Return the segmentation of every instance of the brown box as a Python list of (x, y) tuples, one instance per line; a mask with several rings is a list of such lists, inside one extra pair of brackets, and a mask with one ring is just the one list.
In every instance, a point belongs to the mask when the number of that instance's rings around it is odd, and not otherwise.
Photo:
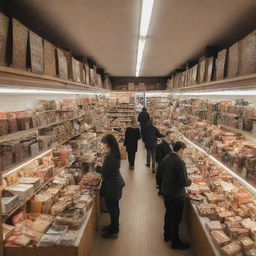
[(68, 74), (67, 61), (66, 56), (65, 56), (63, 51), (61, 49), (57, 49), (57, 72), (60, 78), (65, 79), (67, 80), (68, 78)]
[(239, 50), (238, 43), (236, 43), (228, 49), (227, 60), (227, 77), (230, 78), (236, 77), (238, 75), (239, 63)]
[(6, 54), (7, 40), (8, 32), (9, 22), (9, 18), (4, 15), (1, 12), (0, 14), (0, 65), (6, 65)]
[(46, 40), (44, 40), (44, 74), (52, 76), (56, 76), (56, 47)]
[(50, 212), (50, 210), (54, 202), (54, 199), (52, 195), (48, 194), (48, 198), (47, 196), (44, 196), (43, 198), (37, 195), (34, 196), (32, 200), (30, 200), (31, 210), (32, 213), (40, 213), (49, 214)]
[(206, 59), (206, 63), (205, 72), (204, 82), (210, 82), (212, 79), (213, 73), (214, 57), (210, 57)]
[(41, 37), (32, 31), (29, 31), (29, 40), (30, 52), (31, 64), (31, 68), (33, 73), (37, 73), (42, 74), (44, 71), (44, 66), (43, 57), (44, 59), (43, 52), (43, 41)]
[(226, 59), (227, 50), (225, 49), (223, 50), (219, 52), (218, 51), (218, 56), (216, 60), (216, 80), (220, 80), (224, 79)]
[(251, 74), (256, 72), (256, 31), (254, 31), (239, 42), (240, 51), (239, 58), (240, 62), (239, 75), (244, 75)]
[(192, 67), (191, 81), (191, 84), (189, 85), (196, 85), (198, 80), (198, 64)]
[(70, 74), (69, 78), (76, 82), (81, 82), (80, 79), (80, 65), (79, 67), (80, 62), (74, 58), (72, 56), (71, 61), (71, 67), (68, 67), (72, 69), (70, 71), (69, 69), (69, 74)]
[(129, 91), (133, 91), (134, 89), (134, 83), (128, 83), (128, 89)]
[(0, 119), (0, 136), (7, 135), (8, 133), (8, 119)]
[(26, 59), (27, 53), (28, 33), (28, 29), (17, 20), (13, 18), (12, 21), (12, 25), (13, 29), (12, 34), (12, 38), (13, 42), (12, 43), (13, 47), (12, 52), (12, 65), (13, 67), (21, 69), (26, 70)]
[(84, 63), (85, 75), (85, 83), (86, 85), (90, 85), (90, 71), (89, 67), (85, 64)]
[(201, 58), (200, 58), (199, 62), (199, 66), (198, 79), (198, 83), (200, 84), (204, 82), (206, 69), (206, 59), (207, 58), (203, 57)]

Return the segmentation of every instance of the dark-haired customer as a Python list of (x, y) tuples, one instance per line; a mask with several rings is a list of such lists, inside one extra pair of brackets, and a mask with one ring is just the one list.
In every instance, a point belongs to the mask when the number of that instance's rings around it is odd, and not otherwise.
[(150, 116), (145, 107), (143, 107), (141, 113), (140, 111), (138, 118), (138, 122), (140, 123), (141, 131), (141, 135), (143, 139), (144, 128), (145, 128), (147, 124), (150, 119)]
[(138, 141), (141, 137), (139, 128), (137, 126), (136, 121), (134, 118), (131, 122), (131, 126), (126, 129), (125, 134), (124, 146), (126, 146), (126, 150), (128, 154), (129, 168), (129, 169), (133, 170), (134, 168), (135, 158), (138, 147)]
[(190, 248), (189, 244), (182, 242), (179, 235), (179, 226), (181, 222), (186, 194), (185, 187), (190, 186), (191, 182), (187, 176), (187, 172), (185, 163), (182, 159), (183, 154), (186, 146), (183, 142), (177, 141), (174, 145), (174, 151), (169, 154), (162, 160), (160, 164), (158, 169), (161, 180), (161, 191), (164, 197), (164, 202), (166, 210), (165, 216), (164, 233), (164, 241), (171, 241), (171, 245), (173, 249), (177, 249), (184, 250)]
[(103, 149), (107, 151), (107, 153), (103, 162), (101, 171), (103, 179), (102, 186), (101, 195), (105, 198), (105, 202), (110, 214), (111, 224), (103, 228), (104, 233), (103, 236), (105, 238), (111, 238), (113, 239), (118, 237), (119, 229), (119, 219), (120, 215), (119, 202), (122, 196), (122, 191), (125, 183), (120, 173), (120, 166), (121, 156), (117, 140), (112, 134), (108, 134), (103, 137), (101, 141), (103, 145)]

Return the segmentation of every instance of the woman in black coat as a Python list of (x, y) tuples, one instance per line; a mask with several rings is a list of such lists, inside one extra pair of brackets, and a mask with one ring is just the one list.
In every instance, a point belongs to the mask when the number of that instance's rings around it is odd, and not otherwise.
[(138, 141), (141, 137), (139, 128), (136, 125), (136, 121), (134, 120), (131, 121), (131, 126), (126, 129), (125, 135), (124, 146), (126, 146), (126, 150), (128, 154), (129, 168), (133, 170), (134, 168), (135, 156), (137, 151), (138, 145)]
[(101, 195), (104, 197), (106, 205), (109, 211), (111, 219), (111, 224), (108, 226), (103, 228), (104, 233), (103, 236), (105, 238), (117, 238), (119, 231), (119, 219), (120, 215), (119, 202), (122, 196), (122, 190), (125, 185), (125, 183), (120, 173), (120, 162), (121, 156), (117, 140), (115, 138), (112, 134), (108, 134), (103, 137), (101, 141), (103, 145), (103, 149), (107, 151), (107, 155), (106, 155), (102, 165), (102, 176), (103, 178)]

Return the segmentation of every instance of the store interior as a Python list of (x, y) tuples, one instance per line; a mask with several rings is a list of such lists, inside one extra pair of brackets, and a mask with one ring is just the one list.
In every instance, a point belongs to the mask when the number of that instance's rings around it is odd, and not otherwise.
[[(255, 17), (256, 5), (255, 0), (180, 0), (80, 0), (76, 1), (62, 0), (5, 0), (0, 2), (0, 223), (0, 256), (44, 256), (48, 254), (59, 256), (124, 256), (143, 255), (204, 256), (256, 256), (256, 21)], [(186, 198), (180, 230), (182, 240), (190, 244), (190, 248), (186, 250), (176, 250), (163, 240), (163, 231), (165, 208), (163, 196), (158, 194), (155, 170), (146, 166), (145, 140), (139, 139), (134, 169), (130, 168), (124, 143), (127, 129), (135, 119), (140, 129), (138, 117), (145, 106), (155, 127), (163, 134), (172, 130), (174, 141), (183, 141), (187, 147), (183, 156), (188, 176), (192, 184), (186, 188)], [(121, 155), (120, 172), (126, 183), (120, 203), (120, 231), (117, 239), (103, 239), (102, 228), (109, 223), (109, 211), (102, 195), (103, 176), (98, 165), (104, 161), (106, 153), (102, 146), (102, 136), (112, 134), (117, 140)]]

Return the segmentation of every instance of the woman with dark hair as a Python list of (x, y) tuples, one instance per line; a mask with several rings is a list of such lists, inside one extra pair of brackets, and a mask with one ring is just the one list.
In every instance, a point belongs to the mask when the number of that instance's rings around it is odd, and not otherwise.
[(106, 205), (109, 211), (111, 220), (111, 224), (103, 228), (104, 233), (103, 236), (105, 238), (111, 238), (113, 239), (118, 237), (119, 229), (119, 215), (120, 217), (119, 201), (122, 196), (122, 190), (125, 185), (125, 183), (120, 173), (120, 166), (121, 156), (117, 140), (112, 134), (108, 134), (103, 137), (101, 141), (103, 145), (103, 149), (107, 151), (105, 158), (102, 165), (102, 171), (101, 169), (103, 180), (102, 185), (102, 189), (101, 193), (105, 200)]
[(141, 137), (139, 128), (137, 126), (136, 121), (137, 120), (133, 119), (131, 121), (131, 126), (126, 129), (125, 134), (124, 146), (126, 146), (126, 150), (128, 154), (129, 168), (131, 170), (135, 169), (134, 168), (135, 158), (138, 147), (138, 141)]

